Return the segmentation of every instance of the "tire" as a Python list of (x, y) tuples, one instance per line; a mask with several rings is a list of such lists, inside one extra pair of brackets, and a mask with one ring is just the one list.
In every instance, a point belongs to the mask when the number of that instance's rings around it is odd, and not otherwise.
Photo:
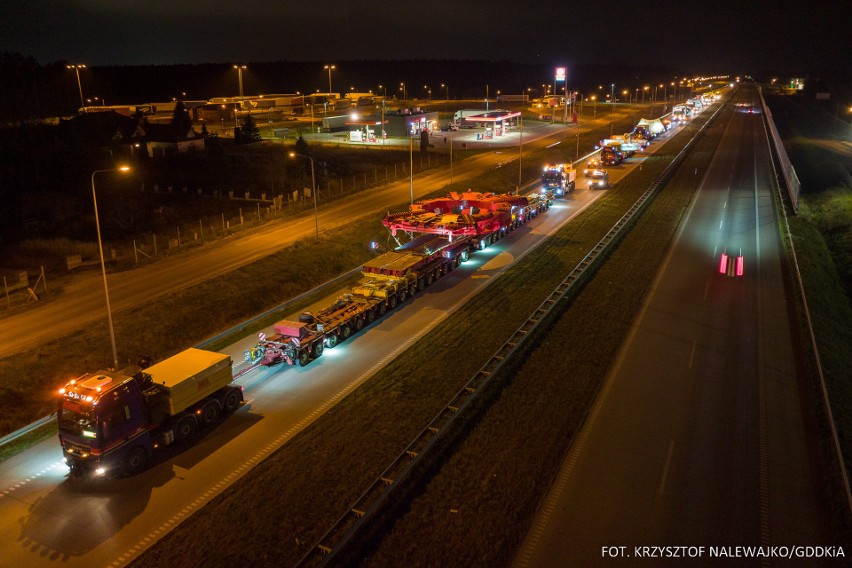
[(359, 316), (355, 318), (354, 323), (354, 327), (356, 332), (357, 332), (361, 331), (364, 327), (364, 319)]
[(223, 400), (223, 411), (226, 413), (231, 413), (235, 411), (239, 406), (241, 397), (240, 392), (237, 388), (230, 388), (226, 394)]
[(418, 288), (417, 284), (412, 284), (409, 286), (408, 293), (409, 297), (413, 297), (416, 293), (418, 289)]
[(421, 277), (418, 281), (417, 285), (419, 290), (425, 289), (426, 285), (426, 277)]
[(178, 420), (174, 428), (175, 441), (179, 443), (185, 443), (194, 437), (197, 432), (198, 426), (196, 419), (192, 414), (186, 414)]
[(376, 317), (376, 315), (375, 311), (371, 309), (366, 312), (365, 316), (366, 322), (367, 324), (371, 324), (375, 321)]
[(313, 347), (313, 358), (316, 359), (322, 356), (324, 349), (324, 345), (322, 341), (316, 341)]
[(398, 295), (399, 303), (404, 303), (407, 298), (407, 289), (403, 289), (398, 292)]
[(326, 338), (328, 348), (333, 348), (338, 344), (339, 340), (338, 335), (335, 333), (331, 333), (333, 334), (329, 334)]
[(347, 324), (345, 324), (341, 326), (339, 331), (340, 335), (340, 341), (344, 341), (350, 337), (352, 333), (350, 326)]
[(203, 405), (199, 419), (202, 427), (208, 427), (214, 424), (219, 418), (221, 413), (221, 409), (218, 402), (215, 400), (209, 400)]
[(460, 256), (460, 262), (465, 262), (468, 260), (469, 256), (469, 254), (467, 250), (464, 251), (463, 250)]
[(378, 305), (378, 313), (379, 317), (383, 316), (387, 313), (388, 307), (386, 303), (383, 302)]
[(435, 275), (434, 272), (430, 272), (426, 277), (425, 285), (427, 286), (431, 286), (435, 279)]
[(395, 295), (391, 295), (388, 299), (388, 307), (389, 309), (393, 309), (397, 306), (398, 302), (398, 299), (396, 295), (394, 294)]
[(298, 354), (297, 362), (300, 367), (304, 367), (308, 365), (310, 361), (309, 353), (305, 350), (301, 350)]
[(147, 450), (141, 446), (137, 446), (132, 448), (125, 457), (123, 465), (123, 473), (126, 475), (133, 475), (144, 469), (148, 462), (148, 458), (149, 458)]

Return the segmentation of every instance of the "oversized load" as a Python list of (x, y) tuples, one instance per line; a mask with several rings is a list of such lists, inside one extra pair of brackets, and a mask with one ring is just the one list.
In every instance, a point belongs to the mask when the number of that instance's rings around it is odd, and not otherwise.
[(656, 136), (666, 131), (666, 127), (661, 119), (646, 119), (642, 118), (637, 124), (637, 128), (644, 127), (651, 135)]
[(245, 360), (253, 365), (273, 365), (281, 363), (303, 366), (322, 355), (325, 348), (332, 348), (448, 273), (468, 259), (470, 252), (488, 246), (551, 205), (553, 194), (549, 191), (525, 196), (474, 192), (452, 193), (445, 197), (416, 202), (406, 212), (390, 214), (383, 221), (394, 236), (401, 232), (413, 236), (411, 240), (364, 263), (361, 268), (362, 277), (348, 292), (341, 295), (330, 305), (320, 310), (301, 314), (297, 321), (283, 320), (274, 325), (275, 336), (269, 337), (261, 333), (257, 344), (245, 351)]

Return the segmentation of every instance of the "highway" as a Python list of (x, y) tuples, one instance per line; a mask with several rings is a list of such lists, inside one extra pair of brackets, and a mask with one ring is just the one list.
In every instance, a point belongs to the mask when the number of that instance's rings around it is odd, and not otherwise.
[[(808, 441), (816, 439), (800, 391), (782, 274), (782, 254), (772, 195), (770, 157), (755, 90), (741, 86), (731, 102), (749, 105), (735, 108), (688, 214), (644, 304), (514, 563), (515, 567), (657, 564), (662, 560), (636, 560), (638, 546), (749, 546), (838, 545), (827, 524), (830, 517), (820, 494), (820, 474)], [(744, 257), (743, 276), (720, 274), (720, 254)], [(620, 563), (602, 552), (602, 547), (622, 547)], [(760, 560), (750, 559), (735, 565), (756, 565)], [(671, 560), (677, 566), (691, 561)]]
[[(317, 418), (429, 330), (589, 204), (604, 192), (588, 190), (580, 177), (579, 190), (486, 250), (475, 253), (467, 263), (352, 339), (324, 353), (322, 357), (304, 368), (282, 366), (257, 369), (241, 377), (247, 404), (185, 451), (165, 449), (147, 470), (131, 478), (91, 481), (69, 478), (57, 440), (50, 439), (24, 453), (0, 463), (0, 531), (7, 535), (0, 546), (0, 561), (16, 566), (123, 566)], [(254, 343), (255, 337), (247, 337), (226, 349), (236, 363), (235, 372), (243, 368), (243, 350)], [(616, 182), (634, 166), (613, 170), (612, 181)], [(338, 291), (316, 303), (315, 307), (326, 306)], [(652, 152), (663, 145), (658, 141), (647, 152)]]

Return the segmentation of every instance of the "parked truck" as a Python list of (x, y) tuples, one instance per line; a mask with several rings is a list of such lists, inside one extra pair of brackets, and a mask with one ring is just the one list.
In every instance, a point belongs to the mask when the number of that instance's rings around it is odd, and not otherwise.
[(485, 109), (464, 109), (455, 111), (453, 119), (453, 123), (460, 128), (474, 128), (478, 126), (478, 122), (470, 117), (483, 114), (487, 112)]
[(185, 443), (192, 440), (199, 428), (211, 427), (223, 416), (236, 410), (243, 400), (242, 388), (233, 384), (231, 359), (229, 355), (194, 348), (190, 348), (146, 369), (138, 366), (116, 372), (103, 370), (71, 380), (60, 392), (57, 416), (60, 442), (66, 462), (75, 476), (86, 474), (102, 475), (133, 474), (144, 468), (155, 449), (175, 443)]
[(562, 197), (574, 191), (576, 183), (576, 172), (571, 164), (558, 164), (556, 165), (545, 165), (541, 177), (543, 192), (550, 191), (557, 197)]

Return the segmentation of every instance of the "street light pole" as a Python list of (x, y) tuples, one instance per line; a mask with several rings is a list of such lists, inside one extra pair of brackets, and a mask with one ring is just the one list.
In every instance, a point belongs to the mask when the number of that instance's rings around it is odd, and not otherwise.
[(242, 69), (246, 69), (246, 65), (235, 65), (233, 66), (238, 72), (239, 95), (240, 99), (244, 97), (243, 93)]
[(410, 203), (413, 204), (413, 139), (412, 134), (409, 128), (410, 150)]
[(450, 138), (450, 184), (454, 183), (453, 182), (453, 129), (449, 130)]
[(315, 178), (314, 159), (310, 156), (293, 152), (290, 152), (289, 156), (294, 157), (298, 156), (310, 159), (312, 186), (312, 192), (315, 214), (315, 228), (316, 234), (315, 239), (318, 243), (319, 239), (318, 216), (317, 195), (317, 191)]
[(82, 68), (86, 68), (86, 64), (74, 64), (65, 66), (69, 69), (74, 69), (76, 73), (76, 76), (81, 103), (81, 106), (85, 106), (85, 104), (81, 85), (81, 81), (79, 71)]
[(130, 168), (125, 166), (115, 169), (108, 169), (96, 170), (92, 173), (91, 180), (94, 209), (99, 250), (105, 296), (108, 325), (110, 335), (113, 359), (113, 369), (118, 370), (118, 364), (116, 343), (108, 289), (101, 233), (100, 229), (95, 187), (95, 176), (100, 173), (115, 172), (115, 171), (128, 172)]
[(614, 110), (615, 106), (614, 91), (614, 82), (611, 85), (611, 97), (610, 101), (611, 105), (611, 119), (610, 123), (611, 129), (610, 137), (612, 137), (613, 132)]
[(331, 94), (332, 90), (331, 71), (337, 68), (336, 67), (335, 65), (326, 65), (325, 64), (324, 69), (328, 70), (329, 90), (329, 95)]
[(521, 114), (519, 117), (519, 167), (518, 188), (517, 190), (520, 194), (520, 187), (522, 183), (522, 155), (523, 133), (523, 109), (522, 107)]

